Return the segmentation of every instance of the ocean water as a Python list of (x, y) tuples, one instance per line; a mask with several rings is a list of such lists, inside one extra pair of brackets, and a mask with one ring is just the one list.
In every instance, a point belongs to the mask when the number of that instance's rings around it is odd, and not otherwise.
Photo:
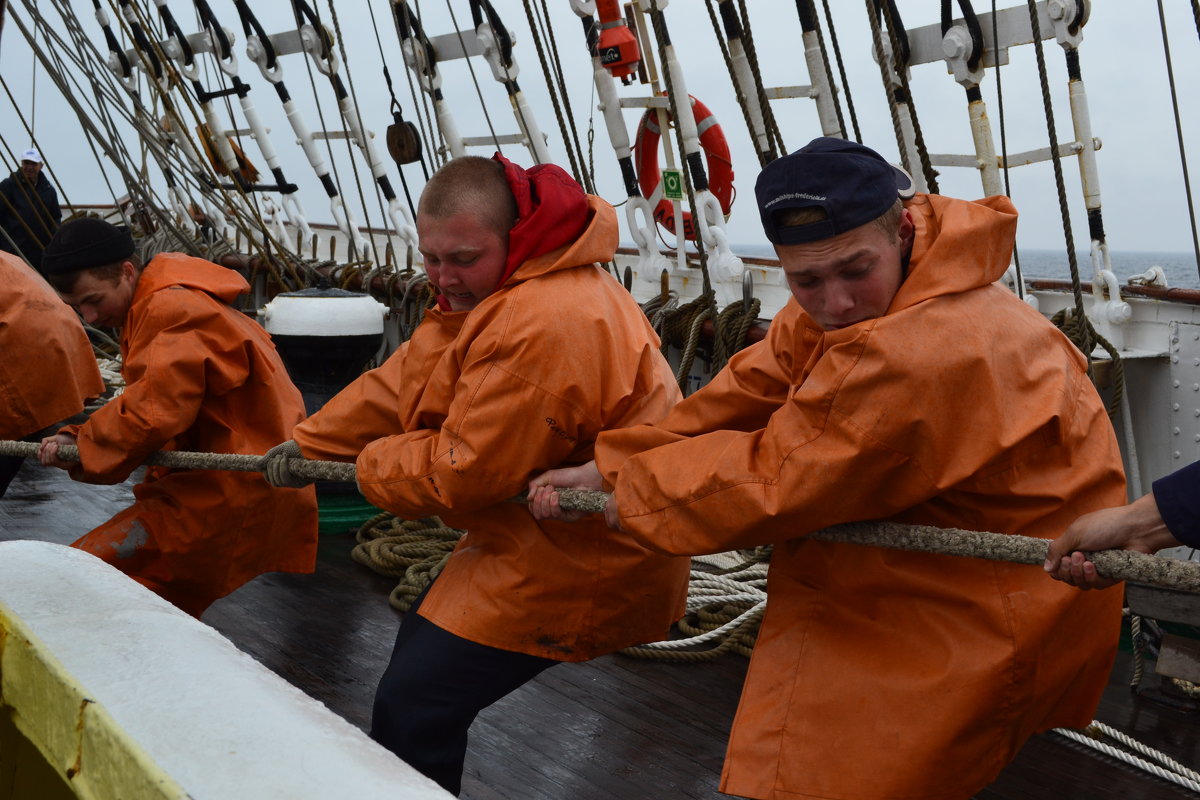
[[(1111, 268), (1121, 284), (1126, 283), (1130, 277), (1144, 273), (1153, 266), (1159, 266), (1164, 270), (1169, 286), (1175, 288), (1200, 288), (1200, 279), (1195, 254), (1191, 252), (1152, 252), (1123, 251), (1110, 253)], [(1070, 270), (1066, 250), (1046, 250), (1020, 249), (1018, 253), (1022, 274), (1025, 279), (1035, 278), (1070, 279)], [(1092, 274), (1090, 254), (1086, 251), (1080, 251), (1076, 255), (1078, 269), (1082, 280), (1089, 281)]]
[[(1113, 271), (1121, 285), (1126, 283), (1131, 276), (1140, 275), (1153, 266), (1161, 266), (1165, 273), (1170, 288), (1200, 288), (1200, 272), (1197, 268), (1195, 253), (1189, 252), (1154, 252), (1122, 251), (1109, 253)], [(1017, 252), (1023, 277), (1027, 280), (1034, 278), (1043, 278), (1069, 280), (1071, 275), (1066, 250), (1021, 249)], [(744, 255), (773, 258), (775, 253), (769, 244), (732, 245), (734, 252)], [(1081, 251), (1076, 254), (1077, 265), (1082, 281), (1091, 281), (1092, 269), (1089, 251)]]

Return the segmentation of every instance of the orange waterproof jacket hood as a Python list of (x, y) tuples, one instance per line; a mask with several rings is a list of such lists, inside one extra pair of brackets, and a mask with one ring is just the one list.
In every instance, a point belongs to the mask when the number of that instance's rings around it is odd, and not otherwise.
[(57, 295), (41, 276), (18, 257), (0, 251), (0, 365), (0, 439), (19, 439), (82, 411), (86, 400), (101, 395), (105, 389), (88, 338), (78, 317)]
[[(152, 452), (163, 449), (259, 455), (284, 439), (304, 416), (301, 396), (290, 380), (267, 334), (259, 325), (227, 304), (250, 287), (239, 274), (201, 259), (173, 253), (156, 256), (142, 271), (120, 336), (127, 390), (94, 414), (85, 425), (71, 429), (78, 437), (84, 480), (111, 484), (125, 479)], [(269, 571), (311, 572), (315, 562), (317, 516), (314, 489), (275, 489), (255, 473), (155, 468), (134, 488), (136, 503), (74, 544), (105, 559), (193, 614), (259, 574)]]
[(721, 790), (753, 798), (892, 798), (961, 800), (988, 784), (1034, 732), (1089, 723), (1115, 653), (1121, 601), (1119, 590), (1084, 593), (1048, 579), (1037, 567), (821, 542), (804, 536), (830, 524), (881, 518), (916, 524), (1054, 537), (1081, 513), (1123, 503), (1123, 473), (1113, 431), (1076, 348), (1038, 313), (992, 281), (1003, 272), (1012, 244), (1016, 219), (1007, 200), (994, 198), (977, 203), (920, 195), (909, 204), (917, 234), (907, 277), (885, 316), (825, 333), (792, 301), (774, 318), (765, 341), (740, 352), (709, 386), (681, 402), (661, 424), (602, 434), (597, 447), (598, 465), (615, 488), (623, 525), (648, 546), (673, 554), (693, 554), (774, 543), (767, 608), (729, 744)]
[(617, 241), (615, 212), (605, 201), (588, 197), (587, 226), (574, 242), (521, 263), (514, 279), (467, 312), (430, 311), (411, 339), (380, 367), (363, 375), (292, 433), (307, 457), (356, 460), (359, 487), (370, 502), (406, 518), (438, 514), (449, 524), (468, 530), (418, 612), (444, 629), (480, 644), (565, 661), (583, 660), (633, 644), (660, 639), (683, 612), (689, 560), (652, 554), (623, 534), (610, 532), (599, 517), (575, 524), (535, 521), (525, 507), (505, 501), (522, 491), (531, 477), (553, 466), (588, 462), (599, 431), (660, 419), (678, 399), (678, 389), (651, 327), (635, 302), (613, 277), (592, 264), (612, 257)]

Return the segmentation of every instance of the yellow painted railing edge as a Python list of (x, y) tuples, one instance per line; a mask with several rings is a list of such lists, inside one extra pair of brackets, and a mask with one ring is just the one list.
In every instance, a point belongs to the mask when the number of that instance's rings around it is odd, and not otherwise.
[(87, 800), (134, 798), (141, 800), (184, 800), (190, 795), (152, 759), (142, 746), (129, 735), (54, 656), (49, 649), (9, 607), (0, 602), (0, 713), (11, 713), (14, 725), (41, 753), (54, 770), (70, 785), (77, 797)]

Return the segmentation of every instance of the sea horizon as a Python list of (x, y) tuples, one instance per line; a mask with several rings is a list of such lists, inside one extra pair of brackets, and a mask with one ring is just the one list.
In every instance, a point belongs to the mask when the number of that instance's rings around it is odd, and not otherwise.
[[(1200, 276), (1195, 253), (1191, 251), (1171, 251), (1111, 250), (1110, 255), (1112, 270), (1121, 284), (1125, 284), (1131, 277), (1143, 274), (1154, 266), (1162, 267), (1170, 288), (1200, 288)], [(1070, 280), (1070, 271), (1066, 250), (1060, 249), (1018, 248), (1017, 256), (1022, 274), (1026, 280), (1037, 278)], [(774, 258), (775, 254), (771, 245), (765, 243), (731, 244), (731, 249), (739, 255), (764, 258)], [(1091, 281), (1092, 269), (1089, 250), (1076, 251), (1076, 262), (1081, 278), (1086, 282)], [(622, 242), (622, 246), (633, 247), (633, 242)]]

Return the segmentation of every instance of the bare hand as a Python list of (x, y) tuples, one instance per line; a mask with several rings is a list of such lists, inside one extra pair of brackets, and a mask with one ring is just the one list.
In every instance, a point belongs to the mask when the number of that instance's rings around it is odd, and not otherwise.
[(536, 520), (550, 519), (573, 522), (588, 515), (583, 512), (563, 510), (559, 504), (559, 495), (555, 488), (571, 488), (601, 490), (602, 486), (602, 479), (594, 460), (584, 465), (554, 469), (541, 474), (530, 481), (528, 488), (528, 508)]
[(58, 457), (59, 447), (63, 445), (76, 445), (76, 436), (64, 433), (59, 433), (45, 438), (41, 441), (38, 454), (39, 462), (44, 466), (51, 466), (66, 470), (78, 467), (79, 463), (75, 461), (67, 461)]
[(1091, 512), (1080, 517), (1057, 539), (1050, 543), (1043, 569), (1054, 578), (1083, 589), (1097, 589), (1112, 586), (1116, 581), (1100, 576), (1093, 564), (1084, 557), (1082, 553), (1111, 549), (1122, 549), (1151, 554), (1162, 548), (1180, 544), (1166, 528), (1152, 494), (1147, 494), (1130, 505)]

